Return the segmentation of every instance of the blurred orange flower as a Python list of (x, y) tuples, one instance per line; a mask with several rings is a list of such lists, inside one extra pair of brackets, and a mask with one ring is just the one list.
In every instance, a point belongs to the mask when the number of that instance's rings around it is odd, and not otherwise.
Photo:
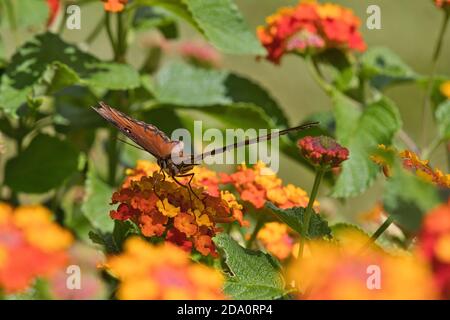
[(186, 252), (169, 243), (154, 247), (139, 237), (134, 237), (127, 240), (124, 245), (124, 252), (119, 255), (110, 257), (106, 264), (111, 273), (121, 281), (117, 293), (118, 299), (153, 299), (172, 300), (187, 299), (192, 300), (215, 299), (225, 299), (221, 289), (223, 282), (223, 277), (218, 271), (200, 264), (193, 264)]
[[(221, 182), (225, 184), (232, 184), (240, 194), (241, 199), (249, 202), (257, 209), (264, 207), (266, 201), (270, 201), (282, 208), (289, 208), (297, 206), (302, 207), (306, 207), (309, 200), (306, 191), (291, 184), (284, 186), (282, 184), (282, 180), (276, 176), (276, 174), (262, 162), (258, 162), (253, 167), (249, 168), (244, 164), (240, 165), (235, 173), (231, 174), (221, 174)], [(316, 200), (314, 204), (314, 209), (318, 212), (319, 204)]]
[(103, 3), (104, 1), (104, 10), (110, 12), (116, 13), (117, 12), (121, 12), (124, 8), (125, 6), (128, 2), (128, 0), (102, 0)]
[[(366, 300), (409, 299), (437, 299), (436, 289), (432, 280), (432, 276), (425, 263), (418, 258), (403, 252), (394, 252), (389, 254), (376, 247), (369, 248), (363, 253), (358, 254), (355, 248), (361, 248), (369, 239), (349, 233), (348, 235), (342, 235), (338, 242), (330, 242), (322, 240), (313, 241), (308, 243), (309, 254), (301, 260), (296, 260), (288, 269), (288, 278), (294, 281), (299, 292), (298, 299), (317, 299), (334, 300), (349, 299)], [(307, 292), (305, 296), (301, 294)]]
[(289, 233), (289, 227), (285, 224), (277, 222), (270, 222), (265, 224), (257, 234), (257, 238), (267, 250), (270, 253), (276, 257), (281, 260), (287, 259), (291, 254), (293, 250), (294, 246), (294, 240), (293, 236)]
[(436, 6), (440, 8), (446, 8), (444, 7), (450, 8), (450, 0), (433, 0)]
[(260, 40), (267, 50), (267, 59), (272, 62), (278, 64), (285, 53), (293, 53), (320, 52), (332, 48), (347, 51), (363, 51), (367, 48), (358, 29), (360, 25), (360, 19), (355, 16), (351, 10), (335, 4), (328, 3), (324, 4), (320, 4), (313, 0), (300, 1), (296, 7), (286, 7), (279, 9), (277, 13), (266, 18), (267, 25), (258, 27), (257, 32)]
[(434, 274), (435, 280), (442, 294), (442, 298), (446, 299), (450, 299), (450, 197), (447, 204), (443, 204), (430, 211), (425, 217), (425, 218), (419, 238), (419, 247), (420, 251), (427, 260), (432, 266)]
[(52, 222), (52, 215), (50, 211), (44, 207), (37, 205), (21, 206), (15, 209), (5, 203), (0, 203), (0, 287), (7, 293), (12, 293), (25, 290), (32, 282), (37, 277), (46, 277), (50, 276), (66, 265), (67, 259), (67, 250), (74, 240), (70, 232)]
[[(163, 177), (157, 165), (144, 161), (139, 161), (134, 169), (127, 170), (128, 176), (119, 190), (112, 195), (112, 204), (119, 204), (118, 209), (110, 212), (111, 218), (118, 220), (131, 220), (138, 225), (143, 235), (147, 237), (162, 237), (166, 240), (176, 244), (188, 251), (194, 248), (203, 255), (217, 255), (211, 239), (219, 230), (215, 224), (220, 223), (227, 223), (235, 221), (245, 224), (243, 220), (242, 206), (237, 202), (233, 194), (226, 192), (220, 192), (218, 184), (219, 180), (214, 172), (202, 167), (197, 167), (193, 170), (195, 174), (191, 185), (197, 197), (186, 188), (181, 186), (169, 177)], [(187, 179), (179, 178), (182, 183), (188, 183)]]
[(442, 95), (448, 99), (450, 99), (450, 81), (446, 81), (442, 83), (440, 87), (440, 92), (441, 90)]

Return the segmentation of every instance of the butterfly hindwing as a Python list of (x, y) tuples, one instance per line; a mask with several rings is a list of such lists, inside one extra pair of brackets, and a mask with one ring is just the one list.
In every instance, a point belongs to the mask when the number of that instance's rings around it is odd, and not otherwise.
[(162, 159), (170, 157), (173, 148), (181, 142), (177, 141), (173, 141), (165, 134), (156, 127), (150, 124), (134, 119), (100, 101), (100, 106), (94, 109), (104, 118), (119, 129), (123, 134), (132, 140), (137, 144), (157, 158)]

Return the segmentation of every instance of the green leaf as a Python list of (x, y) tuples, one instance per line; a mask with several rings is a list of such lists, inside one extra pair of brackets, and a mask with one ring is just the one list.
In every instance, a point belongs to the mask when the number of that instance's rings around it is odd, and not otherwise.
[(198, 29), (198, 26), (196, 22), (193, 18), (186, 4), (181, 0), (135, 0), (136, 4), (140, 6), (160, 7), (168, 11), (185, 20)]
[(134, 30), (141, 31), (146, 31), (154, 28), (158, 28), (161, 33), (163, 34), (166, 39), (176, 39), (178, 36), (178, 28), (176, 23), (172, 17), (162, 12), (157, 7), (153, 7), (141, 6), (136, 9), (133, 19), (132, 25)]
[(8, 114), (13, 115), (22, 103), (26, 102), (26, 98), (34, 93), (33, 88), (39, 84), (46, 84), (50, 86), (50, 92), (61, 88), (65, 85), (72, 85), (76, 81), (84, 85), (98, 87), (103, 89), (120, 90), (132, 89), (140, 86), (140, 78), (138, 72), (128, 65), (102, 62), (95, 57), (83, 52), (76, 47), (65, 42), (54, 33), (44, 33), (35, 37), (17, 50), (1, 79), (0, 92), (0, 109), (4, 109)]
[(119, 247), (118, 248), (114, 240), (113, 236), (111, 232), (106, 232), (104, 233), (100, 231), (90, 231), (89, 233), (89, 237), (91, 241), (95, 244), (102, 246), (105, 253), (110, 254), (117, 254), (121, 251)]
[(114, 227), (114, 222), (110, 217), (109, 213), (113, 208), (110, 204), (113, 190), (109, 185), (101, 180), (97, 175), (92, 164), (90, 164), (85, 185), (86, 193), (82, 208), (83, 213), (95, 228), (103, 232), (112, 232)]
[(217, 0), (213, 1), (195, 0), (138, 0), (135, 2), (139, 5), (156, 6), (161, 7), (186, 20), (196, 28), (216, 47), (225, 53), (236, 54), (264, 55), (265, 51), (256, 37), (255, 32), (248, 27), (234, 2), (230, 0)]
[(390, 145), (395, 134), (401, 127), (401, 120), (400, 115), (396, 106), (385, 97), (367, 106), (362, 114), (352, 102), (336, 93), (334, 110), (336, 118), (337, 128), (336, 134), (338, 142), (350, 150), (349, 160), (342, 163), (342, 170), (333, 189), (332, 196), (339, 198), (345, 198), (358, 195), (365, 191), (373, 182), (379, 172), (379, 168), (370, 158), (372, 152), (379, 144)]
[(409, 81), (413, 81), (418, 78), (418, 74), (410, 67), (397, 55), (388, 48), (384, 47), (370, 47), (361, 59), (363, 75), (368, 78), (371, 79), (372, 83), (376, 88), (381, 89), (392, 84)]
[(439, 131), (440, 137), (445, 140), (450, 139), (450, 100), (446, 100), (446, 101), (442, 103), (438, 106), (436, 110), (435, 115), (436, 120)]
[(227, 234), (219, 234), (214, 238), (214, 242), (219, 249), (224, 253), (224, 260), (229, 272), (224, 288), (224, 293), (235, 299), (255, 300), (264, 299), (274, 299), (283, 296), (285, 292), (285, 283), (279, 268), (279, 264), (268, 254), (258, 251), (249, 250), (242, 247)]
[(49, 16), (49, 8), (46, 0), (35, 0), (31, 1), (27, 0), (16, 0), (12, 2), (14, 3), (15, 22), (17, 27), (20, 28), (43, 27), (46, 23)]
[(394, 217), (396, 223), (409, 232), (416, 232), (420, 229), (423, 218), (427, 211), (439, 204), (440, 200), (436, 190), (432, 185), (409, 173), (403, 171), (390, 179), (386, 184), (383, 197), (384, 207), (388, 213)]
[(279, 127), (283, 128), (290, 127), (286, 116), (283, 110), (267, 90), (254, 81), (238, 74), (230, 73), (226, 78), (224, 83), (226, 87), (226, 95), (234, 102), (244, 102), (253, 104), (261, 108), (266, 114), (270, 116), (274, 123)]
[(182, 0), (188, 7), (194, 19), (208, 40), (219, 49), (226, 53), (237, 54), (265, 55), (265, 51), (256, 37), (255, 32), (248, 27), (244, 20), (235, 3), (231, 0), (217, 0), (213, 1), (195, 0)]
[(226, 88), (224, 84), (227, 74), (226, 72), (222, 71), (197, 68), (185, 63), (177, 62), (169, 64), (160, 70), (157, 75), (154, 90), (156, 98), (160, 103), (187, 106), (200, 106), (216, 104), (226, 104), (232, 101), (226, 97)]
[(193, 66), (189, 64), (181, 62), (165, 65), (159, 72), (156, 77), (153, 92), (159, 103), (191, 107), (197, 106), (226, 105), (233, 103), (243, 102), (257, 106), (269, 116), (278, 127), (288, 127), (288, 121), (282, 109), (266, 90), (254, 81), (239, 75), (216, 70), (209, 70)]
[(5, 184), (9, 186), (13, 190), (17, 192), (36, 193), (41, 193), (46, 192), (61, 185), (70, 175), (77, 171), (78, 157), (78, 152), (70, 144), (55, 137), (41, 134), (34, 138), (26, 149), (17, 156), (8, 161), (5, 168)]
[[(278, 218), (299, 234), (305, 236), (302, 231), (303, 225), (303, 221), (305, 214), (305, 208), (299, 207), (290, 208), (286, 209), (281, 209), (276, 206), (271, 202), (267, 202), (266, 207), (271, 210), (275, 215)], [(313, 213), (311, 217), (309, 229), (306, 237), (310, 238), (310, 239), (327, 237), (331, 235), (331, 230), (328, 226), (328, 222), (322, 218), (319, 214)]]

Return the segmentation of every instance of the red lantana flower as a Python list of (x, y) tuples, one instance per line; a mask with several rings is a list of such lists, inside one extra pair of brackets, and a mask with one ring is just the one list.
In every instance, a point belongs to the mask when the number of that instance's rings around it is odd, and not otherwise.
[(50, 26), (55, 20), (58, 14), (60, 7), (60, 0), (47, 0), (47, 4), (49, 8), (49, 17), (47, 21), (47, 26)]
[(320, 4), (315, 1), (301, 1), (297, 6), (282, 8), (276, 13), (266, 19), (267, 26), (260, 26), (257, 31), (260, 40), (267, 50), (267, 59), (272, 62), (278, 64), (285, 53), (298, 53), (303, 54), (309, 52), (315, 53), (324, 51), (328, 49), (334, 48), (345, 51), (357, 51), (362, 52), (367, 48), (358, 29), (360, 25), (360, 20), (348, 9), (335, 4)]
[(338, 167), (343, 161), (347, 160), (349, 156), (349, 152), (346, 148), (341, 146), (333, 139), (329, 137), (325, 136), (311, 137), (313, 136), (308, 136), (303, 138), (298, 141), (298, 146), (303, 156), (308, 160), (314, 165), (330, 169)]
[(436, 283), (442, 294), (442, 298), (446, 299), (450, 299), (450, 197), (447, 203), (439, 206), (432, 210), (426, 215), (419, 238), (419, 249), (432, 267)]

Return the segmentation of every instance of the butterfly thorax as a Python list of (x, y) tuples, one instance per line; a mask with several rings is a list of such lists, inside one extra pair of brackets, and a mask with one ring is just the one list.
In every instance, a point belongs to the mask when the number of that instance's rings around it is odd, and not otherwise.
[(192, 170), (194, 166), (193, 164), (189, 164), (183, 163), (177, 164), (170, 158), (164, 158), (162, 159), (158, 159), (157, 162), (161, 169), (171, 176), (176, 176), (181, 175), (187, 173)]

